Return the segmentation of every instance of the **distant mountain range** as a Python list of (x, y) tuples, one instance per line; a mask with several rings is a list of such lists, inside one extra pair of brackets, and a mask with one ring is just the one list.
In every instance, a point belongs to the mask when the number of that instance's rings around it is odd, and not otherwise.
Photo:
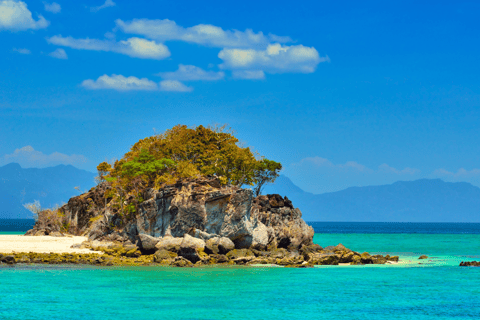
[[(389, 185), (348, 188), (342, 191), (320, 194), (307, 193), (297, 186), (287, 176), (280, 176), (275, 183), (266, 186), (263, 194), (276, 193), (291, 199), (295, 207), (300, 208), (306, 221), (387, 222), (480, 222), (480, 188), (464, 182), (456, 183), (445, 182), (439, 179), (425, 179), (414, 181), (400, 181)], [(63, 165), (42, 169), (23, 169), (19, 164), (9, 164), (0, 168), (0, 219), (16, 219), (31, 218), (32, 214), (21, 205), (38, 199), (43, 207), (47, 208), (67, 201), (72, 197), (95, 186), (94, 178), (96, 174), (76, 168), (70, 165)], [(80, 187), (80, 191), (75, 190), (76, 185)]]
[[(95, 185), (94, 178), (96, 175), (90, 172), (78, 169), (70, 165), (60, 165), (53, 167), (41, 169), (35, 168), (23, 169), (19, 164), (11, 163), (0, 168), (0, 219), (17, 219), (32, 218), (32, 214), (22, 206), (24, 204), (39, 200), (42, 207), (47, 208), (67, 201), (73, 196), (77, 195), (81, 192), (88, 190)], [(80, 191), (73, 189), (80, 186)]]
[(480, 222), (480, 188), (464, 182), (451, 183), (438, 179), (424, 179), (413, 181), (401, 181), (388, 185), (360, 187), (352, 187), (336, 192), (320, 194), (313, 194), (304, 191), (292, 183), (290, 179), (285, 176), (280, 176), (273, 185), (267, 185), (263, 193), (276, 193), (288, 196), (293, 202), (294, 206), (300, 208), (306, 221), (371, 222)]

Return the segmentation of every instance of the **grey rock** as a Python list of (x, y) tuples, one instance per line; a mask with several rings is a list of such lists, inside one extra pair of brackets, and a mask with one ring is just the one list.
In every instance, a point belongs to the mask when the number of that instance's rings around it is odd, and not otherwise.
[(185, 258), (193, 263), (195, 263), (200, 260), (202, 260), (201, 253), (205, 248), (205, 241), (193, 237), (188, 234), (185, 234), (178, 253), (179, 255)]
[(165, 237), (160, 239), (158, 243), (154, 246), (159, 250), (164, 249), (168, 251), (174, 252), (178, 252), (180, 250), (180, 246), (183, 241), (183, 238), (179, 238), (168, 236), (170, 237)]
[(235, 244), (229, 238), (223, 237), (216, 237), (210, 239), (206, 241), (205, 250), (206, 253), (211, 254), (225, 254), (234, 249), (235, 249)]
[[(60, 208), (64, 215), (64, 222), (70, 224), (69, 232), (78, 235), (86, 235), (89, 240), (129, 241), (138, 242), (138, 236), (142, 234), (156, 238), (163, 238), (154, 247), (158, 249), (170, 246), (178, 252), (180, 243), (175, 238), (183, 239), (185, 233), (207, 241), (213, 238), (229, 238), (237, 249), (250, 248), (265, 251), (266, 249), (283, 248), (290, 250), (298, 250), (303, 246), (312, 245), (314, 230), (303, 221), (301, 211), (293, 206), (288, 198), (275, 195), (254, 197), (253, 191), (233, 186), (222, 186), (217, 178), (180, 179), (176, 184), (166, 186), (160, 189), (146, 189), (143, 195), (144, 199), (132, 219), (123, 224), (115, 208), (109, 205), (110, 199), (104, 199), (105, 191), (111, 188), (108, 183), (104, 183), (84, 194), (70, 199), (68, 203)], [(46, 225), (46, 222), (37, 222), (33, 230), (38, 231), (42, 230), (46, 233), (58, 231), (55, 226)], [(165, 240), (169, 236), (173, 237), (169, 240)], [(151, 248), (150, 244), (144, 246)]]
[(156, 245), (160, 240), (160, 238), (156, 238), (146, 234), (139, 234), (138, 236), (140, 240), (140, 245), (143, 250), (154, 250), (156, 249)]

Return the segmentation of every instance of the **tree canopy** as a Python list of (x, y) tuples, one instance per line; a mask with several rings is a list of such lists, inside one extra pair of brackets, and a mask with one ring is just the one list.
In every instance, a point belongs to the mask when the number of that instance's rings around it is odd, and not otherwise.
[(260, 194), (262, 188), (266, 183), (274, 181), (282, 168), (281, 164), (253, 153), (249, 147), (242, 147), (231, 130), (227, 130), (225, 126), (219, 127), (205, 127), (201, 125), (195, 128), (190, 128), (184, 125), (178, 125), (161, 134), (145, 138), (134, 144), (121, 160), (117, 160), (113, 165), (103, 162), (98, 165), (99, 180), (111, 183), (119, 192), (121, 199), (133, 192), (137, 194), (146, 187), (160, 187), (164, 184), (174, 183), (177, 179), (210, 175), (218, 177), (223, 185), (241, 185), (255, 186), (256, 195)]

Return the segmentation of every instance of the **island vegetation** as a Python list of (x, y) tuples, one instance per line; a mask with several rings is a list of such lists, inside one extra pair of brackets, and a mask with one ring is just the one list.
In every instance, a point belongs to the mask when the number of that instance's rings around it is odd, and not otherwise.
[(178, 266), (221, 264), (238, 264), (242, 265), (271, 264), (300, 267), (318, 265), (387, 263), (398, 261), (398, 257), (363, 254), (350, 250), (341, 245), (323, 248), (313, 242), (314, 229), (302, 220), (302, 214), (287, 197), (276, 194), (261, 195), (262, 188), (267, 183), (274, 182), (282, 168), (280, 163), (263, 157), (242, 144), (226, 126), (199, 126), (192, 128), (182, 125), (178, 125), (162, 133), (140, 140), (120, 159), (111, 163), (103, 162), (98, 165), (98, 185), (90, 190), (70, 199), (68, 203), (58, 208), (36, 211), (38, 219), (34, 227), (26, 235), (46, 235), (61, 236), (68, 234), (87, 237), (87, 241), (78, 245), (78, 249), (92, 249), (98, 252), (90, 255), (52, 255), (18, 254), (9, 260), (52, 263), (83, 263), (107, 265), (142, 264), (156, 264)]
[(139, 204), (143, 201), (142, 194), (145, 189), (150, 188), (159, 189), (166, 185), (175, 183), (178, 179), (208, 177), (217, 177), (222, 185), (231, 186), (252, 186), (256, 196), (260, 195), (263, 187), (266, 183), (274, 182), (282, 168), (280, 163), (266, 158), (254, 152), (248, 147), (242, 147), (230, 128), (226, 126), (198, 126), (194, 128), (190, 128), (185, 125), (178, 125), (160, 134), (145, 138), (135, 143), (122, 159), (116, 161), (112, 164), (104, 161), (97, 166), (99, 183), (105, 181), (113, 187), (108, 190), (107, 198), (112, 198), (122, 215), (136, 212)]

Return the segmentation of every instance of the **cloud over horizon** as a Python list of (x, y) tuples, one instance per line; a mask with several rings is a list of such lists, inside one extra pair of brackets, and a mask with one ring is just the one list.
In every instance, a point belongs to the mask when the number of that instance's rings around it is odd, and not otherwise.
[(355, 161), (348, 161), (344, 163), (336, 164), (325, 158), (316, 156), (305, 158), (285, 168), (286, 173), (297, 181), (304, 190), (314, 193), (334, 192), (353, 186), (362, 186), (386, 184), (392, 183), (401, 180), (415, 180), (423, 177), (419, 169), (411, 168), (407, 167), (402, 169), (395, 168), (384, 163), (373, 169), (366, 166)]
[(34, 167), (41, 168), (52, 166), (60, 164), (71, 165), (76, 165), (81, 164), (86, 162), (87, 160), (85, 156), (76, 154), (68, 155), (58, 152), (54, 152), (49, 155), (44, 154), (40, 151), (36, 150), (30, 145), (17, 149), (11, 154), (7, 154), (0, 158), (0, 165), (4, 165), (10, 163), (16, 163), (20, 164), (24, 168), (30, 168)]
[(22, 31), (32, 29), (40, 29), (47, 28), (50, 22), (45, 19), (42, 15), (38, 15), (38, 20), (34, 20), (31, 12), (28, 8), (26, 3), (22, 1), (14, 0), (0, 0), (0, 30), (18, 31)]

